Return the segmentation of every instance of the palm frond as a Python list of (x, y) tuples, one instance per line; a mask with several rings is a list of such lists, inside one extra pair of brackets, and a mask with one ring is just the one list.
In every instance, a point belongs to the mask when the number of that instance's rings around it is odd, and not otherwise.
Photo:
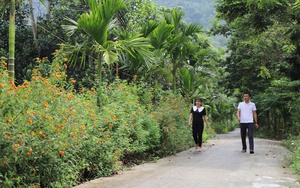
[(162, 48), (167, 39), (171, 34), (173, 30), (173, 27), (165, 22), (164, 20), (163, 22), (161, 22), (159, 26), (154, 30), (150, 36), (150, 38), (152, 46), (158, 49)]
[(69, 22), (73, 24), (74, 25), (62, 25), (63, 30), (65, 30), (68, 35), (71, 36), (73, 35), (78, 28), (77, 26), (77, 22), (67, 17), (64, 18), (64, 19)]
[(126, 8), (124, 2), (124, 0), (113, 0), (115, 1), (107, 0), (86, 0), (87, 3), (90, 9), (90, 13), (83, 13), (78, 20), (78, 28), (83, 30), (88, 34), (94, 38), (100, 45), (102, 45), (107, 41), (108, 33), (109, 29), (112, 29), (114, 25), (114, 21), (112, 21), (116, 13), (121, 10)]
[(200, 26), (197, 24), (190, 24), (185, 28), (184, 33), (185, 36), (189, 36), (193, 34), (198, 33), (202, 31), (203, 31), (202, 28), (202, 26)]
[(138, 36), (140, 35), (135, 35), (130, 38), (123, 40), (118, 41), (119, 45), (118, 46), (123, 50), (131, 55), (131, 56), (136, 57), (136, 55), (140, 55), (145, 62), (148, 67), (153, 61), (153, 53), (149, 50), (152, 48), (154, 48), (148, 43), (148, 39)]
[(175, 34), (178, 34), (179, 32), (179, 27), (181, 22), (184, 15), (184, 11), (176, 9), (175, 8), (172, 12), (172, 23), (174, 26), (174, 30)]
[(2, 19), (6, 10), (10, 3), (10, 0), (0, 0), (0, 6), (1, 4), (0, 9), (0, 18)]
[(78, 44), (77, 42), (75, 45), (67, 44), (62, 44), (64, 47), (64, 51), (67, 55), (69, 64), (75, 67), (80, 61), (80, 67), (84, 67), (85, 66), (87, 54), (89, 53), (90, 49), (91, 48), (87, 48), (88, 45), (84, 43)]
[(298, 10), (300, 9), (300, 0), (296, 0), (296, 1), (293, 5), (293, 9)]
[(142, 27), (141, 32), (143, 35), (143, 37), (148, 37), (152, 31), (158, 27), (160, 23), (159, 22), (150, 20), (149, 22)]
[(110, 41), (109, 41), (105, 43), (105, 46), (103, 46), (97, 43), (93, 46), (94, 51), (99, 54), (103, 54), (104, 62), (109, 65), (113, 64), (118, 58), (118, 56), (116, 46), (114, 42)]

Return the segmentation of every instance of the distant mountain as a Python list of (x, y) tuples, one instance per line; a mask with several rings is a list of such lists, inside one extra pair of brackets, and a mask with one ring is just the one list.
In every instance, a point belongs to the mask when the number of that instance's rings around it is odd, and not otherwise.
[(184, 20), (186, 20), (188, 24), (189, 23), (197, 23), (201, 24), (204, 28), (205, 30), (211, 27), (212, 24), (211, 24), (215, 16), (215, 9), (214, 7), (216, 3), (212, 0), (152, 0), (154, 3), (160, 6), (170, 7), (172, 8), (177, 7), (181, 7), (181, 8), (185, 13)]
[[(216, 14), (215, 13), (215, 4), (216, 6), (215, 0), (151, 0), (157, 5), (171, 8), (180, 7), (185, 13), (184, 20), (188, 23), (198, 23), (203, 26), (204, 30), (208, 30), (211, 26)], [(226, 47), (227, 45), (227, 40), (228, 39), (223, 36), (213, 36), (209, 38), (212, 40), (212, 44), (216, 47)]]

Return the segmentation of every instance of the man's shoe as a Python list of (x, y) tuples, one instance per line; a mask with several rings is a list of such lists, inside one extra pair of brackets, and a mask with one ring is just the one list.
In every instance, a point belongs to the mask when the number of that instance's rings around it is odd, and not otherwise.
[(250, 150), (250, 154), (254, 154), (254, 151), (252, 150)]

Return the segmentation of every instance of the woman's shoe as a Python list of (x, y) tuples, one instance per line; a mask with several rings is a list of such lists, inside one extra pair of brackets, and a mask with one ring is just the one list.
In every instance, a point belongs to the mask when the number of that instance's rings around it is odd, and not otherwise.
[(247, 151), (245, 150), (240, 151), (243, 153), (244, 153)]
[(250, 150), (250, 154), (254, 154), (254, 151), (252, 150)]

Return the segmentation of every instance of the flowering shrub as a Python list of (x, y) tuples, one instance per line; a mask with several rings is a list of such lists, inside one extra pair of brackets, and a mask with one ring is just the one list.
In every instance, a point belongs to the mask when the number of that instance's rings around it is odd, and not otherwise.
[[(180, 151), (192, 146), (191, 130), (186, 125), (190, 108), (185, 100), (180, 97), (168, 92), (161, 91), (153, 105), (153, 98), (157, 90), (142, 83), (129, 83), (118, 80), (103, 87), (102, 102), (102, 110), (97, 107), (97, 93), (95, 87), (89, 90), (83, 89), (75, 93), (73, 87), (76, 81), (67, 77), (65, 72), (66, 66), (64, 56), (57, 51), (53, 63), (49, 62), (47, 58), (38, 59), (38, 67), (32, 70), (32, 76), (30, 81), (26, 81), (21, 85), (15, 85), (9, 78), (4, 60), (0, 64), (0, 111), (1, 115), (0, 124), (0, 187), (69, 187), (87, 179), (110, 175), (119, 171), (122, 167), (123, 162), (131, 158), (150, 156), (162, 156)], [(45, 72), (45, 67), (50, 71)]]

